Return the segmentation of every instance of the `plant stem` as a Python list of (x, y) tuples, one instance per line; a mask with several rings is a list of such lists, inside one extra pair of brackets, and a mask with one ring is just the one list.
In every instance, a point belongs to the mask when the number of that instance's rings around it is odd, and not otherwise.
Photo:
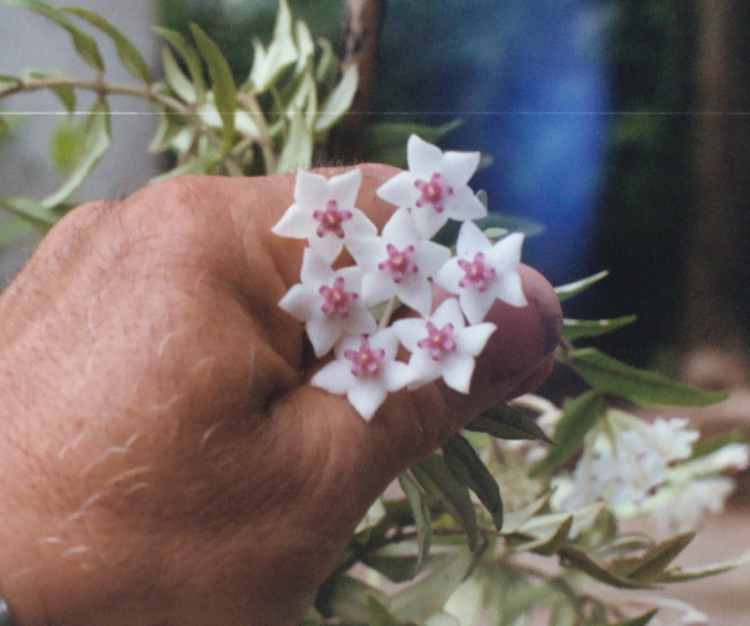
[(272, 136), (266, 119), (253, 92), (244, 92), (237, 95), (238, 101), (244, 105), (250, 112), (260, 132), (261, 136), (258, 142), (261, 148), (265, 164), (265, 170), (267, 174), (272, 174), (276, 172), (276, 159), (273, 151)]

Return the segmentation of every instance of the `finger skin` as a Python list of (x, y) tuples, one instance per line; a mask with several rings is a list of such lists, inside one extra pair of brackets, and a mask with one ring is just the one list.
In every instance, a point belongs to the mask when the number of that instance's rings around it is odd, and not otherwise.
[[(490, 314), (499, 327), (478, 367), (473, 394), (466, 398), (435, 384), (415, 394), (394, 393), (371, 423), (366, 425), (342, 399), (306, 385), (311, 363), (301, 324), (278, 309), (277, 302), (298, 279), (304, 242), (274, 237), (270, 230), (292, 201), (294, 178), (290, 175), (256, 178), (185, 177), (145, 188), (121, 203), (89, 204), (72, 212), (46, 237), (32, 259), (0, 299), (0, 376), (7, 390), (0, 410), (3, 498), (0, 513), (8, 522), (0, 531), (0, 588), (11, 599), (21, 626), (51, 623), (87, 626), (175, 623), (184, 626), (244, 626), (249, 620), (269, 626), (295, 624), (316, 589), (334, 567), (357, 519), (391, 477), (435, 446), (484, 406), (528, 389), (547, 374), (560, 311), (549, 285), (531, 269), (522, 269), (529, 306), (520, 310), (499, 303)], [(381, 228), (394, 209), (377, 199), (373, 191), (398, 169), (363, 164), (363, 187), (357, 204)]]

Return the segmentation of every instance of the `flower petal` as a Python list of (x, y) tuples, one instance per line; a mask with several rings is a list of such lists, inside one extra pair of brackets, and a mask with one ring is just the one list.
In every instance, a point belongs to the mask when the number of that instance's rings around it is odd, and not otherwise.
[(339, 320), (322, 317), (317, 317), (309, 320), (306, 324), (306, 331), (317, 357), (322, 357), (330, 351), (343, 333), (342, 325)]
[(357, 350), (359, 347), (362, 340), (362, 336), (346, 336), (335, 346), (335, 357), (340, 360), (346, 359), (344, 355), (347, 350)]
[(335, 273), (330, 266), (328, 262), (318, 254), (312, 248), (306, 248), (304, 252), (302, 266), (300, 271), (300, 275), (302, 283), (316, 292), (321, 285), (332, 283), (335, 277)]
[(350, 210), (354, 207), (361, 183), (362, 179), (362, 174), (360, 168), (355, 168), (343, 174), (331, 178), (327, 181), (329, 196), (337, 202), (339, 210)]
[(431, 239), (445, 224), (448, 220), (447, 210), (440, 212), (436, 211), (432, 206), (424, 206), (413, 210), (413, 218), (420, 236), (424, 239)]
[(450, 293), (459, 294), (462, 290), (459, 283), (463, 278), (465, 274), (464, 270), (458, 264), (459, 259), (454, 257), (448, 260), (436, 274), (434, 279), (435, 283)]
[(321, 388), (333, 394), (340, 395), (345, 394), (350, 388), (356, 384), (356, 379), (347, 364), (342, 361), (332, 361), (316, 373), (309, 383), (313, 386)]
[(374, 272), (365, 274), (363, 279), (362, 296), (365, 303), (369, 306), (373, 306), (385, 301), (397, 293), (397, 286), (390, 277), (383, 272), (377, 270)]
[(365, 421), (370, 421), (379, 407), (381, 406), (385, 399), (387, 394), (382, 381), (371, 380), (363, 381), (358, 380), (356, 385), (349, 389), (346, 397), (355, 409)]
[(416, 318), (408, 318), (394, 322), (392, 326), (399, 340), (409, 351), (413, 353), (419, 350), (418, 342), (428, 336), (426, 328), (425, 320)]
[(314, 315), (314, 311), (319, 299), (315, 293), (301, 284), (295, 284), (282, 298), (278, 304), (279, 307), (300, 321), (305, 321)]
[(432, 300), (432, 293), (431, 284), (423, 277), (418, 274), (404, 279), (402, 283), (398, 284), (394, 283), (396, 294), (402, 302), (416, 311), (425, 318), (430, 315)]
[(481, 292), (471, 287), (461, 289), (459, 296), (459, 302), (464, 313), (470, 324), (478, 324), (484, 320), (496, 298), (494, 289), (489, 289), (485, 292)]
[(448, 217), (459, 221), (474, 220), (487, 216), (487, 209), (475, 195), (469, 187), (464, 186), (455, 188), (454, 193), (445, 199), (445, 212)]
[(387, 181), (376, 190), (377, 196), (389, 203), (399, 207), (413, 207), (420, 194), (418, 190), (415, 186), (415, 177), (411, 172), (405, 171), (398, 174)]
[(311, 248), (328, 263), (332, 263), (339, 255), (343, 247), (343, 240), (334, 234), (329, 232), (322, 237), (312, 232), (309, 238), (309, 243)]
[(441, 165), (443, 154), (441, 150), (435, 146), (423, 140), (418, 136), (413, 134), (409, 138), (407, 145), (407, 158), (410, 171), (419, 178), (425, 178), (429, 179), (433, 174), (439, 171)]
[(470, 389), (470, 385), (475, 366), (475, 358), (466, 355), (454, 354), (445, 358), (442, 366), (443, 378), (447, 386), (461, 393), (468, 394)]
[(325, 177), (299, 168), (296, 175), (294, 196), (295, 203), (311, 214), (315, 209), (325, 208), (325, 204), (329, 197), (328, 182)]
[(346, 333), (352, 335), (373, 334), (377, 328), (377, 324), (370, 311), (362, 306), (356, 306), (351, 308), (348, 318), (346, 318), (344, 325)]
[(465, 354), (475, 357), (479, 355), (483, 350), (488, 340), (498, 327), (492, 323), (480, 323), (460, 330), (455, 334), (458, 351)]
[(363, 272), (361, 268), (357, 266), (350, 266), (341, 269), (335, 272), (335, 277), (343, 277), (345, 284), (346, 291), (354, 292), (358, 294), (361, 292), (361, 287)]
[(451, 255), (450, 249), (434, 242), (428, 241), (420, 241), (416, 243), (415, 258), (415, 262), (419, 269), (420, 274), (425, 277), (433, 277), (441, 267), (450, 259)]
[(346, 241), (350, 238), (357, 237), (371, 237), (377, 235), (377, 228), (373, 222), (360, 210), (356, 208), (351, 208), (352, 218), (343, 222), (342, 229), (344, 230)]
[(434, 381), (442, 376), (442, 370), (441, 365), (432, 358), (427, 351), (422, 348), (413, 353), (408, 365), (411, 371), (412, 381), (409, 385), (409, 389), (414, 389)]
[(442, 302), (433, 313), (430, 319), (439, 329), (448, 324), (452, 324), (456, 332), (464, 328), (465, 324), (459, 303), (456, 298), (449, 298)]
[(395, 361), (391, 361), (384, 366), (383, 373), (383, 381), (388, 392), (395, 392), (405, 387), (413, 381), (413, 374), (411, 369), (404, 363)]
[(382, 349), (385, 353), (385, 362), (392, 361), (396, 356), (399, 343), (397, 335), (393, 328), (389, 327), (381, 330), (376, 333), (370, 338), (369, 342), (372, 347), (376, 349)]
[(488, 260), (499, 274), (515, 267), (521, 262), (521, 249), (523, 242), (525, 236), (521, 233), (512, 233), (499, 241), (494, 245), (488, 255)]
[(413, 244), (420, 239), (419, 232), (415, 224), (412, 216), (408, 209), (402, 207), (394, 213), (383, 228), (382, 233), (383, 240), (396, 246), (402, 248), (409, 244)]
[(523, 291), (521, 278), (517, 271), (504, 273), (499, 279), (497, 288), (493, 290), (497, 298), (507, 303), (517, 307), (523, 307), (528, 304)]
[(293, 203), (287, 210), (278, 222), (272, 227), (271, 231), (275, 234), (279, 236), (300, 239), (306, 239), (315, 233), (316, 223), (312, 216), (311, 212), (305, 211), (297, 205)]
[(442, 165), (442, 172), (445, 177), (448, 184), (454, 187), (458, 187), (466, 185), (475, 173), (479, 165), (481, 156), (481, 152), (463, 152), (449, 151), (443, 154)]
[(378, 264), (387, 258), (387, 254), (385, 244), (381, 238), (376, 236), (369, 237), (353, 237), (347, 240), (346, 246), (358, 265), (361, 267), (364, 272), (378, 272)]
[(487, 236), (481, 230), (477, 225), (470, 221), (465, 221), (461, 226), (457, 241), (457, 256), (464, 258), (469, 261), (473, 261), (476, 253), (481, 252), (486, 254), (493, 249), (492, 244)]

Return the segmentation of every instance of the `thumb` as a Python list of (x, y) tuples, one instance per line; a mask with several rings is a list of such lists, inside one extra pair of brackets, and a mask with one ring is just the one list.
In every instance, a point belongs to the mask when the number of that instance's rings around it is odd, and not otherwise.
[(345, 503), (356, 518), (400, 472), (435, 449), (485, 409), (538, 387), (551, 370), (553, 362), (552, 352), (559, 342), (562, 318), (559, 302), (548, 282), (535, 270), (523, 265), (520, 270), (528, 306), (519, 309), (497, 300), (486, 319), (498, 326), (478, 360), (469, 395), (461, 394), (448, 388), (440, 381), (421, 387), (414, 391), (403, 390), (389, 396), (370, 422), (363, 421), (344, 396), (336, 396), (309, 385), (302, 385), (288, 394), (275, 406), (275, 420), (300, 422), (300, 415), (315, 434), (316, 446), (326, 447), (321, 456), (329, 466), (331, 500), (341, 502), (344, 492), (353, 499)]

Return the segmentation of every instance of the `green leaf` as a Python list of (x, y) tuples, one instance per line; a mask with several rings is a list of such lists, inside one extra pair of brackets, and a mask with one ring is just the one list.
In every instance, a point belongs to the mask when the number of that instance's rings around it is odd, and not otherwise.
[(498, 531), (502, 531), (503, 519), (503, 504), (498, 484), (469, 442), (460, 435), (455, 435), (443, 446), (444, 459), (445, 463), (455, 478), (474, 492), (491, 515), (495, 526)]
[(55, 166), (63, 173), (69, 175), (85, 155), (85, 150), (87, 134), (87, 125), (85, 120), (81, 122), (68, 118), (63, 118), (56, 126), (52, 134), (50, 145), (50, 157)]
[[(76, 96), (74, 88), (69, 85), (57, 85), (59, 86), (49, 87), (61, 103), (68, 113), (74, 112), (76, 108)], [(30, 71), (27, 75), (31, 78), (36, 80), (59, 79), (63, 77), (36, 71)]]
[(167, 84), (177, 96), (187, 103), (195, 103), (197, 99), (197, 95), (194, 86), (181, 69), (169, 47), (165, 45), (161, 49), (162, 62)]
[(236, 87), (229, 64), (219, 48), (197, 24), (191, 22), (191, 30), (199, 50), (207, 66), (211, 78), (214, 98), (215, 103), (223, 122), (223, 141), (222, 152), (226, 153), (231, 147), (234, 138), (235, 122), (235, 113), (237, 105), (237, 92)]
[(647, 626), (658, 613), (658, 609), (654, 609), (643, 614), (637, 617), (626, 620), (618, 623), (612, 626)]
[(40, 202), (40, 206), (44, 209), (49, 210), (61, 204), (71, 196), (95, 167), (110, 145), (110, 135), (109, 112), (107, 104), (104, 100), (98, 99), (94, 105), (86, 121), (86, 132), (82, 150), (82, 155), (75, 167), (63, 185), (55, 192)]
[(517, 531), (525, 524), (541, 511), (545, 508), (550, 499), (551, 494), (546, 494), (522, 508), (506, 513), (504, 521), (504, 534), (512, 533)]
[(721, 392), (707, 391), (676, 382), (659, 373), (636, 368), (623, 363), (593, 348), (576, 350), (572, 355), (570, 363), (577, 373), (593, 388), (643, 405), (704, 406), (725, 400), (727, 395)]
[(172, 140), (177, 132), (181, 129), (181, 125), (175, 123), (175, 116), (163, 110), (159, 114), (159, 123), (156, 132), (147, 149), (148, 153), (159, 153), (169, 149)]
[(432, 533), (431, 512), (427, 501), (424, 497), (419, 485), (411, 473), (407, 470), (399, 476), (400, 485), (406, 496), (413, 514), (415, 527), (417, 532), (418, 548), (417, 558), (412, 571), (412, 577), (419, 573), (428, 559), (432, 540)]
[(315, 70), (315, 76), (316, 82), (324, 87), (328, 85), (328, 83), (333, 81), (338, 67), (338, 62), (331, 43), (327, 38), (322, 37), (317, 40), (318, 44), (321, 49), (321, 55)]
[(142, 55), (132, 42), (107, 20), (95, 12), (77, 7), (66, 7), (61, 10), (74, 15), (84, 20), (110, 37), (115, 45), (118, 57), (127, 71), (135, 77), (149, 83), (151, 79), (148, 67)]
[(498, 406), (485, 412), (466, 426), (467, 431), (483, 432), (497, 438), (512, 440), (540, 440), (552, 443), (537, 423), (536, 418), (508, 404)]
[(573, 341), (584, 338), (592, 338), (607, 334), (618, 330), (633, 323), (637, 320), (637, 316), (633, 315), (629, 315), (616, 318), (595, 320), (580, 320), (567, 318), (563, 320), (563, 336), (570, 341)]
[(609, 273), (606, 269), (589, 277), (567, 284), (554, 288), (560, 302), (562, 302), (569, 299), (585, 291), (595, 284), (607, 277)]
[(26, 198), (0, 198), (0, 206), (10, 213), (30, 224), (44, 231), (52, 227), (59, 220), (55, 216), (49, 213), (39, 202)]
[(374, 597), (369, 597), (368, 602), (369, 616), (367, 622), (368, 626), (400, 626), (400, 622), (396, 620), (384, 604), (380, 602)]
[(463, 124), (462, 120), (454, 120), (439, 126), (432, 126), (409, 123), (382, 122), (369, 124), (364, 131), (363, 144), (363, 158), (368, 161), (387, 163), (404, 168), (407, 164), (405, 147), (410, 136), (416, 134), (428, 142), (435, 144), (446, 135)]
[(383, 606), (388, 606), (388, 598), (377, 589), (349, 576), (337, 576), (328, 587), (325, 602), (331, 609), (335, 617), (358, 624), (367, 624), (370, 617), (371, 606), (370, 601), (374, 599)]
[(601, 395), (594, 391), (589, 391), (575, 399), (565, 403), (563, 414), (558, 423), (553, 438), (556, 445), (550, 448), (546, 457), (532, 467), (531, 476), (538, 477), (551, 472), (566, 463), (579, 449), (587, 433), (604, 417), (606, 410), (606, 404)]
[(177, 176), (193, 174), (212, 174), (214, 169), (222, 160), (217, 155), (203, 154), (199, 154), (190, 157), (183, 163), (171, 170), (152, 179), (152, 183), (169, 179)]
[(517, 232), (522, 233), (527, 237), (532, 237), (543, 233), (546, 229), (542, 224), (527, 219), (494, 212), (475, 221), (476, 225), (482, 230), (493, 228), (503, 229), (512, 232)]
[(297, 61), (296, 73), (303, 73), (314, 59), (315, 45), (308, 27), (304, 21), (298, 20), (296, 25), (297, 43), (298, 51), (299, 55)]
[(740, 567), (750, 564), (750, 550), (739, 558), (696, 568), (688, 568), (676, 567), (661, 574), (655, 581), (661, 583), (679, 583), (697, 580), (721, 574), (728, 572)]
[(364, 564), (380, 573), (395, 583), (407, 582), (415, 578), (421, 569), (417, 567), (418, 563), (420, 547), (415, 542), (409, 541), (403, 541), (398, 543), (387, 545), (371, 553), (366, 553), (362, 560)]
[(263, 46), (258, 40), (253, 41), (254, 51), (253, 63), (249, 79), (256, 92), (266, 92), (278, 79), (287, 68), (297, 61), (297, 51), (292, 32), (292, 19), (287, 0), (280, 0), (272, 41), (267, 50)]
[(104, 64), (95, 39), (82, 31), (70, 21), (61, 9), (51, 6), (40, 0), (5, 0), (6, 4), (28, 9), (42, 15), (67, 31), (71, 37), (74, 47), (83, 60), (90, 66), (99, 71), (104, 71)]
[(472, 562), (472, 554), (464, 549), (448, 554), (436, 558), (428, 574), (415, 584), (392, 596), (390, 604), (391, 612), (401, 620), (421, 624), (440, 611), (448, 599), (463, 580)]
[(571, 515), (567, 515), (559, 526), (546, 536), (535, 539), (531, 541), (517, 543), (513, 542), (512, 547), (517, 552), (533, 552), (545, 556), (550, 556), (558, 552), (559, 548), (568, 540), (575, 518)]
[(318, 132), (323, 132), (328, 130), (338, 122), (350, 108), (356, 92), (359, 80), (359, 75), (357, 65), (350, 65), (344, 69), (342, 77), (339, 83), (324, 101), (320, 114), (317, 120), (315, 130)]
[(450, 514), (463, 528), (467, 536), (467, 543), (472, 551), (476, 550), (479, 540), (479, 531), (474, 508), (468, 489), (454, 478), (441, 456), (436, 454), (432, 455), (412, 466), (411, 470), (415, 478), (424, 491), (442, 503)]
[(696, 532), (686, 532), (674, 536), (652, 548), (639, 559), (639, 564), (627, 573), (627, 577), (635, 580), (644, 581), (652, 581), (659, 577), (679, 554), (689, 545), (695, 536)]
[(292, 118), (286, 143), (283, 149), (277, 165), (277, 173), (281, 173), (294, 170), (299, 167), (305, 168), (309, 168), (312, 162), (313, 148), (313, 139), (312, 134), (306, 123), (304, 112), (296, 112)]
[(203, 73), (203, 66), (200, 57), (193, 47), (185, 38), (181, 33), (162, 27), (156, 26), (151, 29), (168, 42), (177, 52), (186, 64), (189, 73), (192, 80), (192, 86), (198, 101), (203, 101), (205, 94), (205, 83)]
[(598, 563), (588, 556), (584, 551), (572, 546), (565, 546), (560, 549), (558, 553), (561, 559), (561, 565), (565, 567), (573, 567), (585, 573), (596, 580), (603, 583), (616, 588), (629, 589), (650, 589), (651, 587), (638, 581), (632, 581), (606, 569), (604, 566)]

